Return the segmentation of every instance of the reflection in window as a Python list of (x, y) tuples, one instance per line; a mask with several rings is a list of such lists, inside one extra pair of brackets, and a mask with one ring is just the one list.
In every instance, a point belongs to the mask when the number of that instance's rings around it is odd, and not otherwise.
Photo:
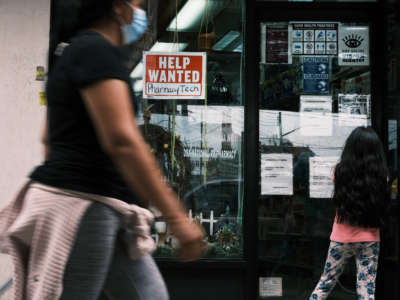
[[(137, 46), (145, 51), (158, 52), (205, 52), (207, 56), (207, 96), (205, 100), (193, 99), (143, 99), (142, 93), (144, 87), (143, 74), (145, 68), (139, 52), (131, 75), (139, 109), (138, 119), (142, 133), (156, 156), (165, 175), (164, 181), (169, 182), (184, 203), (193, 222), (199, 222), (206, 232), (208, 245), (205, 257), (210, 258), (242, 257), (242, 193), (243, 189), (242, 170), (242, 151), (243, 109), (241, 75), (242, 69), (242, 8), (240, 0), (229, 1), (221, 0), (189, 0), (179, 9), (168, 6), (167, 2), (160, 1), (158, 11), (150, 12), (153, 22), (148, 34)], [(156, 222), (152, 233), (158, 244), (155, 257), (173, 257), (177, 249), (176, 241), (162, 217), (156, 212)]]

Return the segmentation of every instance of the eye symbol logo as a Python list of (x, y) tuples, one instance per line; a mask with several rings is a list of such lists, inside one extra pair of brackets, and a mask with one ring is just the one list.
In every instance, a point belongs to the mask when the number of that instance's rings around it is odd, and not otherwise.
[(359, 47), (364, 40), (361, 36), (354, 34), (349, 34), (351, 35), (347, 35), (343, 40), (343, 41), (347, 47), (351, 48), (355, 48)]

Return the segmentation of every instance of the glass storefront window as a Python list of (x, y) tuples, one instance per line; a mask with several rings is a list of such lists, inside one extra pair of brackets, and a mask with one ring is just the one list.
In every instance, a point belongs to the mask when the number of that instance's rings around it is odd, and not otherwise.
[[(260, 276), (260, 297), (283, 296), (288, 299), (300, 297), (307, 298), (318, 280), (325, 262), (334, 215), (331, 199), (333, 188), (332, 171), (340, 156), (345, 140), (355, 127), (371, 125), (371, 70), (369, 52), (369, 24), (309, 21), (305, 22), (261, 23), (260, 104), (259, 117), (260, 121), (261, 195), (258, 205), (258, 219), (259, 259), (262, 265)], [(355, 267), (349, 263), (332, 295), (332, 299), (354, 299)]]
[(273, 2), (326, 2), (338, 2), (359, 3), (377, 2), (380, 0), (258, 0), (256, 1)]
[[(147, 72), (143, 59), (135, 61), (131, 77), (137, 100), (139, 104), (139, 124), (144, 136), (158, 160), (165, 174), (165, 179), (177, 193), (189, 211), (189, 217), (202, 225), (207, 234), (207, 244), (206, 258), (238, 258), (242, 256), (242, 220), (243, 198), (242, 161), (243, 107), (242, 92), (242, 54), (243, 44), (242, 21), (242, 4), (240, 0), (229, 1), (221, 0), (188, 0), (180, 7), (170, 7), (160, 2), (158, 10), (150, 13), (151, 29), (138, 47), (150, 53), (205, 53), (207, 61), (203, 74), (206, 78), (206, 94), (205, 99), (168, 96), (168, 99), (145, 98), (143, 91), (147, 86), (143, 76)], [(154, 256), (166, 258), (174, 257), (177, 247), (175, 239), (161, 216), (157, 213), (153, 234), (158, 246)]]

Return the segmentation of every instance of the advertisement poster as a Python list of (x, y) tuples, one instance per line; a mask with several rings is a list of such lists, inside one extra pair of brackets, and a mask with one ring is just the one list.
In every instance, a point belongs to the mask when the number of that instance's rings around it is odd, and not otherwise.
[(263, 51), (263, 58), (261, 62), (271, 64), (271, 63), (284, 64), (292, 64), (291, 56), (289, 54), (289, 35), (287, 26), (264, 26), (262, 33), (265, 38), (265, 45)]
[(311, 23), (291, 23), (289, 32), (290, 38), (292, 55), (331, 55), (336, 56), (338, 53), (338, 23), (324, 23), (315, 22)]
[(314, 57), (303, 57), (303, 89), (304, 93), (317, 94), (329, 94), (329, 57), (320, 57), (316, 56)]
[(144, 52), (143, 58), (144, 66), (144, 81), (143, 98), (150, 99), (205, 99), (206, 73), (206, 53), (200, 52), (199, 53), (193, 52), (162, 53), (158, 52)]
[(293, 195), (293, 158), (292, 154), (279, 154), (276, 153), (272, 154), (261, 154), (261, 191), (262, 195)]
[(338, 102), (339, 122), (339, 126), (366, 126), (370, 124), (371, 111), (370, 102), (370, 95), (350, 94), (338, 94)]
[(338, 64), (341, 66), (369, 66), (369, 26), (341, 26), (339, 29), (339, 57)]
[(332, 113), (332, 96), (310, 95), (300, 95), (300, 131), (301, 135), (306, 136), (331, 136), (333, 128)]
[(310, 177), (309, 182), (310, 186), (309, 188), (310, 194), (310, 198), (331, 198), (333, 194), (333, 172), (335, 165), (339, 162), (339, 157), (309, 157), (310, 173)]

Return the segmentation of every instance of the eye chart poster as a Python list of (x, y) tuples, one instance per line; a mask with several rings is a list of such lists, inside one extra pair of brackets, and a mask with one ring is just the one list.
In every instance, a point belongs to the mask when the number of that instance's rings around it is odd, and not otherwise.
[(309, 188), (310, 194), (310, 198), (331, 198), (333, 194), (333, 170), (339, 159), (339, 157), (310, 157), (309, 161), (310, 167), (309, 166), (310, 173)]
[(274, 153), (270, 154), (261, 154), (261, 191), (262, 195), (293, 195), (293, 158), (292, 154), (280, 153)]
[(339, 31), (339, 57), (338, 64), (341, 66), (369, 66), (369, 26), (340, 26)]

